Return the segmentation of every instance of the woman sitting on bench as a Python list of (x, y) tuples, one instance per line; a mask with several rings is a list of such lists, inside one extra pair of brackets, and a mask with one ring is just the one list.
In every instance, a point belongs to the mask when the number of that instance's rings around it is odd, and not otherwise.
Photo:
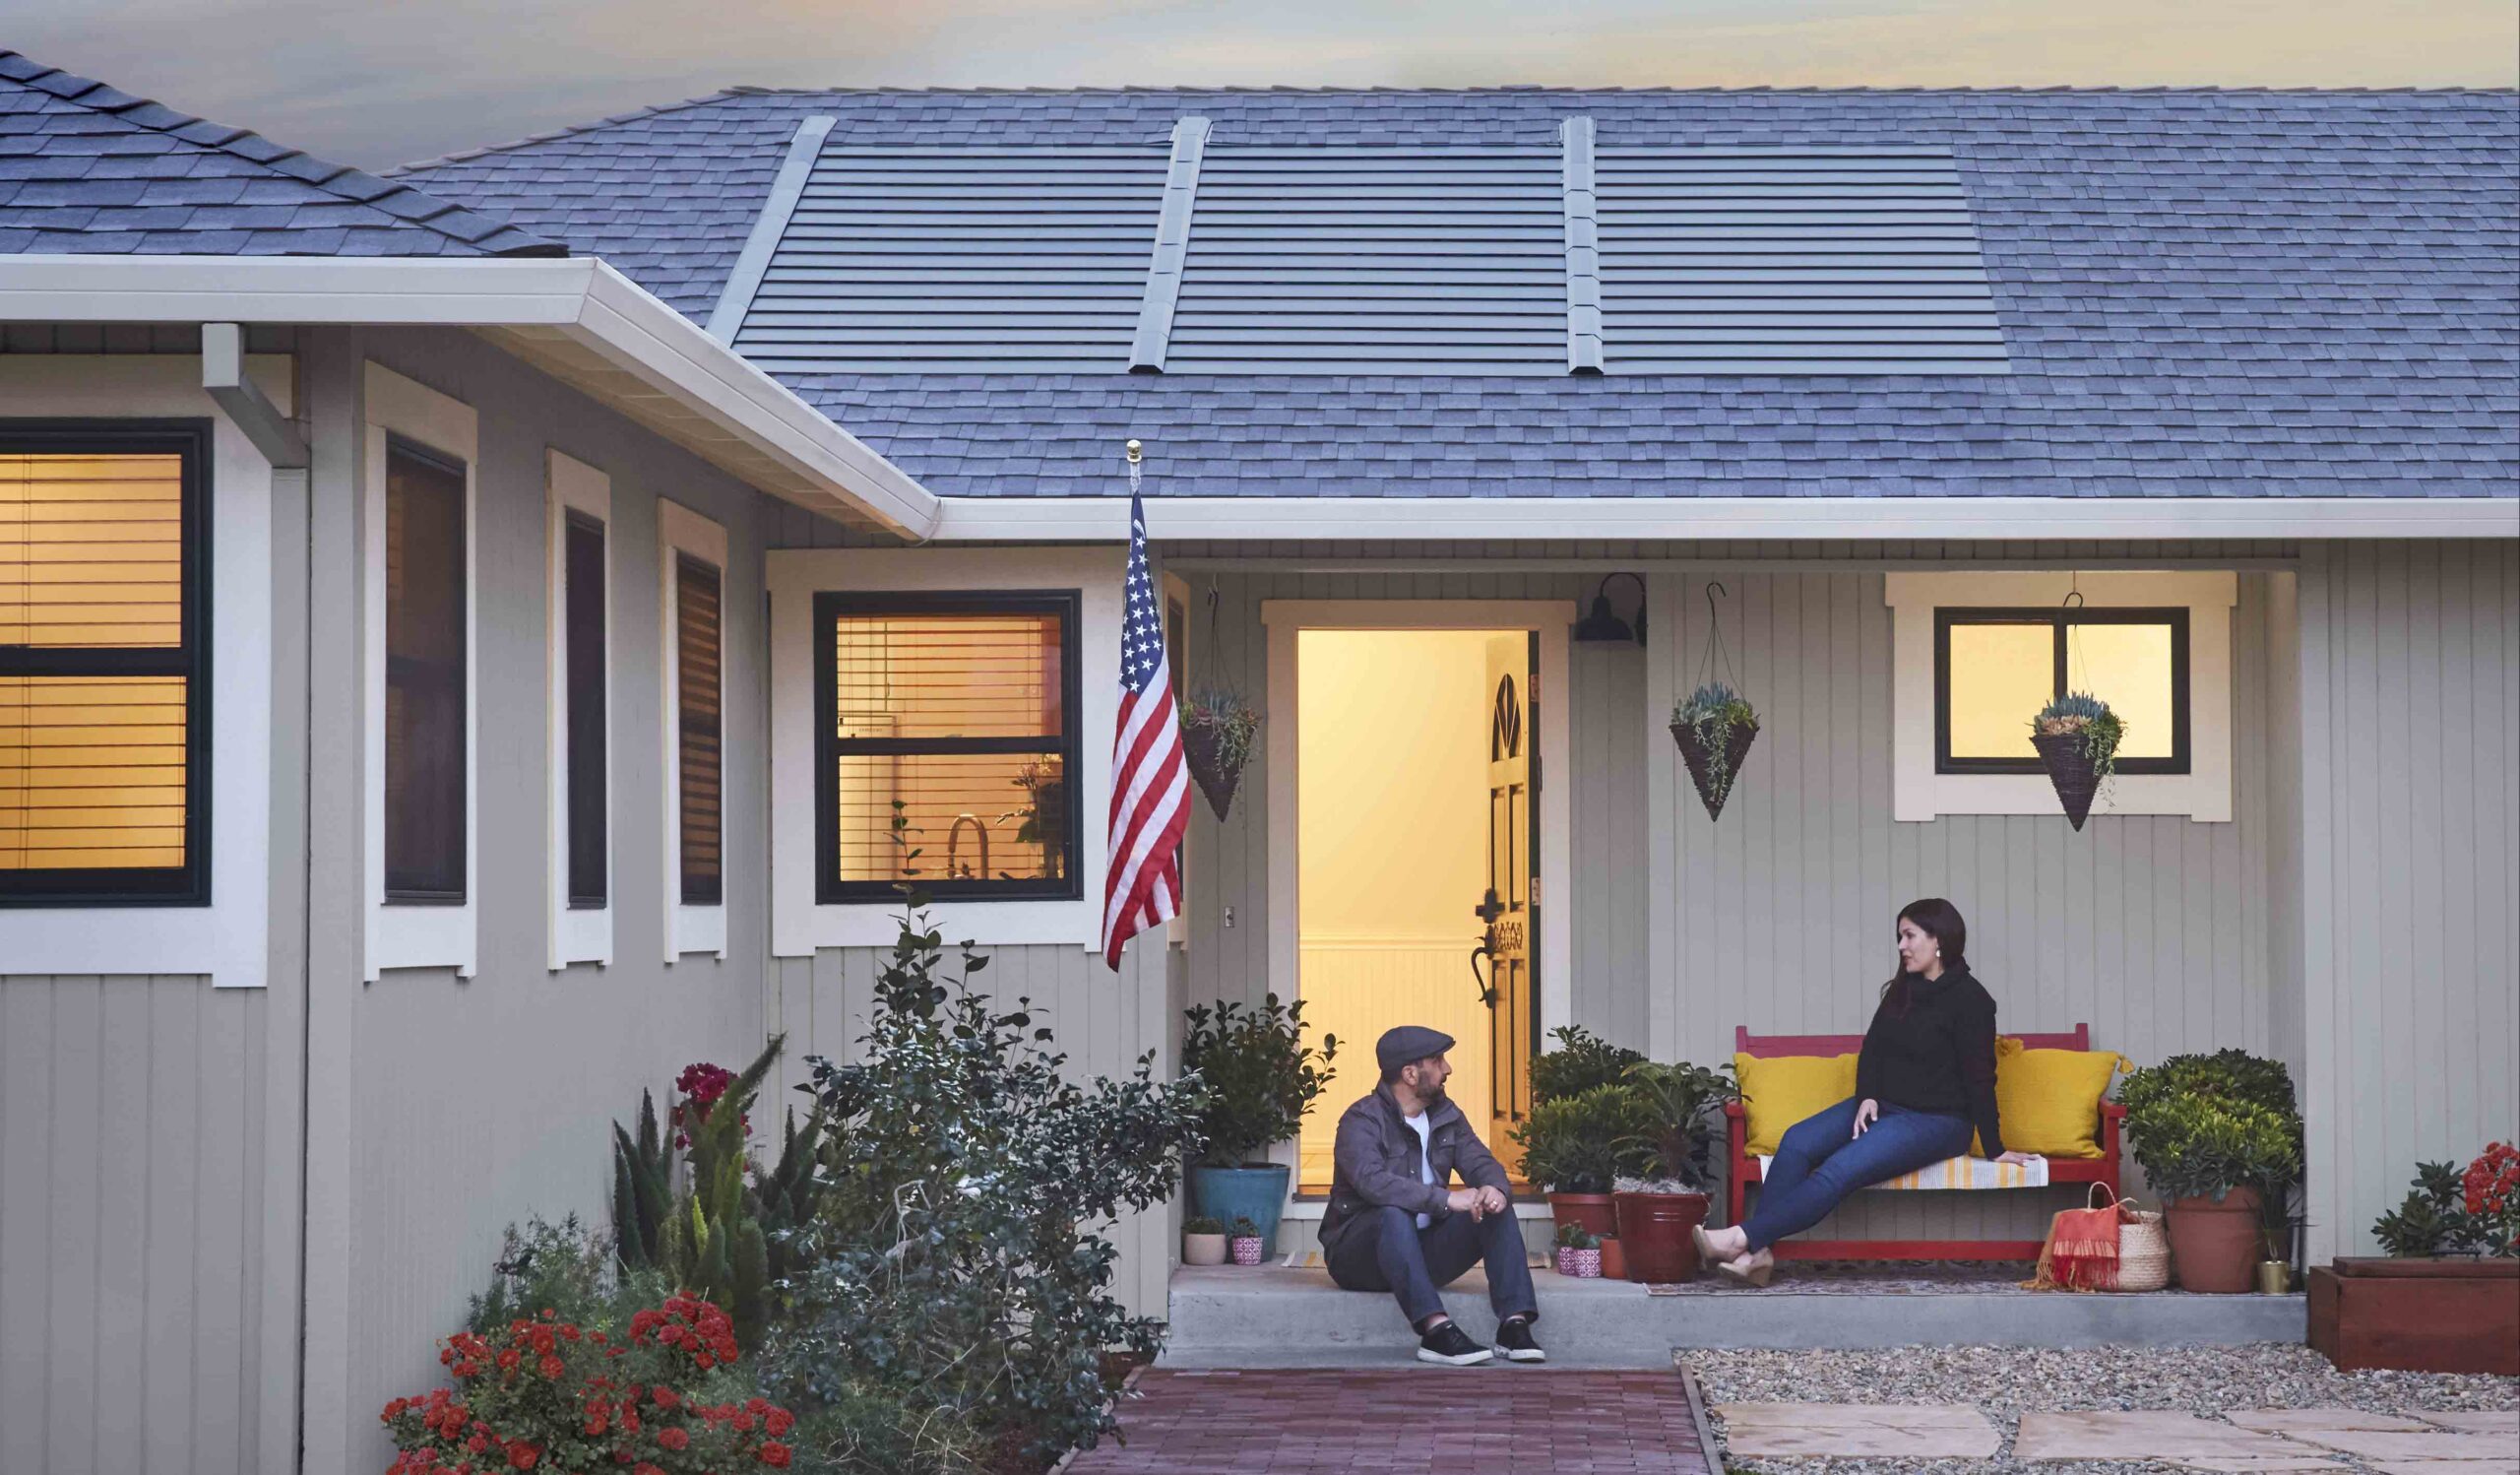
[(1812, 1227), (1858, 1189), (1969, 1152), (1974, 1134), (1983, 1154), (1998, 1162), (2028, 1163), (2029, 1155), (2004, 1150), (1999, 1127), (1995, 1082), (1996, 1004), (1966, 967), (1966, 924), (1949, 901), (1931, 897), (1912, 903), (1897, 916), (1897, 942), (1902, 971), (1887, 983), (1858, 1058), (1857, 1095), (1796, 1123), (1784, 1134), (1752, 1211), (1741, 1225), (1695, 1232), (1700, 1256), (1722, 1273), (1763, 1287), (1774, 1271), (1773, 1243)]

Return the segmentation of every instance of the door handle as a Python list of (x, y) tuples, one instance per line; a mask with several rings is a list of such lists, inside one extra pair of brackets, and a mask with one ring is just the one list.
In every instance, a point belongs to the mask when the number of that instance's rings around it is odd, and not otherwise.
[[(1493, 930), (1491, 926), (1486, 936), (1471, 950), (1469, 964), (1482, 1006), (1494, 1008), (1497, 994), (1492, 985), (1494, 966)], [(1486, 974), (1482, 975), (1480, 968), (1480, 959), (1483, 956), (1489, 960)]]

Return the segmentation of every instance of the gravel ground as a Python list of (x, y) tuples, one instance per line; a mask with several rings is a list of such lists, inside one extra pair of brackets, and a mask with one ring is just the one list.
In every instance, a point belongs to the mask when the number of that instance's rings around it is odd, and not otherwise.
[[(2342, 1373), (2304, 1345), (2263, 1344), (2232, 1348), (2045, 1350), (2001, 1347), (1932, 1347), (1860, 1351), (1683, 1351), (1677, 1360), (1698, 1378), (1710, 1407), (1728, 1402), (1959, 1403), (1978, 1405), (2002, 1434), (2001, 1454), (1995, 1460), (1762, 1459), (1730, 1468), (1821, 1475), (1995, 1475), (2036, 1470), (2041, 1475), (2121, 1475), (2176, 1469), (2155, 1461), (2024, 1463), (2010, 1457), (2020, 1414), (2026, 1410), (2159, 1409), (2207, 1415), (2263, 1408), (2348, 1407), (2374, 1413), (2520, 1408), (2520, 1379), (2479, 1376), (2377, 1372)], [(1724, 1427), (1714, 1420), (1720, 1446)]]

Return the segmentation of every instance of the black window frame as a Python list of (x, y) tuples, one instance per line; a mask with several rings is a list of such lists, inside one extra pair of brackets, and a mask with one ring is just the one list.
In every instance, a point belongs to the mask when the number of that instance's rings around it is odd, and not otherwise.
[[(682, 906), (712, 907), (724, 905), (724, 658), (725, 571), (724, 567), (686, 549), (675, 548), (673, 630), (675, 645), (675, 678), (673, 698), (676, 749), (674, 784), (676, 896)], [(689, 677), (681, 653), (685, 583), (693, 570), (704, 571), (714, 586), (713, 655), (714, 712), (707, 720), (714, 752), (717, 803), (715, 844), (717, 859), (715, 870), (704, 876), (692, 870), (685, 779), (695, 719), (684, 701)]]
[(181, 676), (186, 682), (185, 864), (181, 867), (49, 868), (0, 871), (0, 908), (203, 907), (213, 901), (211, 857), (213, 781), (211, 607), (213, 519), (207, 514), (213, 492), (212, 426), (208, 418), (0, 418), (0, 454), (175, 454), (180, 457), (179, 647), (47, 648), (0, 645), (0, 676)]
[[(464, 576), (462, 596), (456, 603), (457, 647), (464, 652), (462, 677), (458, 684), (462, 753), (456, 765), (458, 780), (455, 802), (459, 820), (452, 866), (457, 884), (451, 889), (395, 885), (391, 845), (392, 794), (385, 795), (380, 843), (384, 849), (382, 883), (385, 904), (397, 906), (463, 906), (470, 900), (471, 855), (477, 818), (472, 804), (477, 776), (472, 772), (474, 654), (472, 647), (476, 576), (472, 554), (476, 531), (474, 509), (471, 504), (472, 469), (466, 459), (395, 432), (387, 432), (387, 477), (391, 477), (392, 458), (399, 452), (449, 471), (464, 481), (465, 490), (460, 505)], [(391, 686), (391, 592), (384, 601), (380, 680)], [(392, 765), (388, 761), (376, 780), (381, 786), (389, 783)], [(379, 488), (381, 516), (383, 499), (391, 496), (390, 484)], [(380, 581), (386, 577), (381, 566), (373, 572)]]
[[(564, 891), (569, 910), (600, 910), (608, 906), (610, 877), (608, 759), (609, 631), (608, 625), (609, 531), (606, 519), (574, 507), (561, 508), (562, 623), (566, 711), (564, 735)], [(595, 588), (592, 611), (582, 607), (575, 536), (593, 534)], [(592, 663), (582, 662), (580, 615), (591, 612), (596, 658)], [(592, 866), (595, 872), (591, 885), (581, 866)]]
[[(1950, 696), (1951, 631), (1957, 625), (2045, 625), (2051, 631), (2051, 695), (2062, 696), (2069, 690), (2067, 630), (2073, 625), (2167, 624), (2172, 630), (2173, 750), (2169, 757), (2119, 757), (2114, 771), (2127, 775), (2189, 775), (2193, 769), (2190, 609), (2178, 606), (2151, 608), (2054, 608), (1939, 607), (1935, 609), (1934, 644), (1935, 773), (1940, 774), (2045, 774), (2045, 764), (2035, 755), (2017, 758), (1955, 756), (1951, 751)], [(2023, 714), (2027, 729), (2031, 714)]]
[[(818, 592), (813, 599), (816, 710), (817, 904), (899, 903), (907, 883), (938, 900), (1074, 900), (1083, 898), (1081, 830), (1083, 821), (1081, 636), (1082, 591), (1073, 590), (988, 592)], [(922, 875), (914, 882), (839, 880), (838, 761), (847, 753), (912, 756), (1015, 753), (1054, 755), (1061, 760), (1066, 817), (1061, 874), (1058, 878), (962, 880)], [(840, 615), (1054, 613), (1061, 621), (1061, 731), (1055, 738), (839, 738), (833, 717), (837, 710), (836, 622)], [(933, 852), (943, 837), (914, 837)]]

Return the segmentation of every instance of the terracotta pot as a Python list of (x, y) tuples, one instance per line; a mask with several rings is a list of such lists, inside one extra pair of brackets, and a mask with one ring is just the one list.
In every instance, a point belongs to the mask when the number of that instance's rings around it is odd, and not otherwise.
[(1617, 1233), (1613, 1195), (1606, 1193), (1551, 1193), (1546, 1196), (1552, 1212), (1554, 1229), (1559, 1230), (1570, 1224), (1579, 1225), (1596, 1236), (1609, 1236)]
[(2309, 1345), (2345, 1371), (2380, 1369), (2520, 1377), (2520, 1258), (2482, 1259), (2459, 1257), (2365, 1258), (2341, 1256), (2329, 1267), (2311, 1269), (2307, 1289)]
[(1182, 1264), (1193, 1266), (1218, 1266), (1224, 1264), (1228, 1255), (1228, 1240), (1226, 1234), (1200, 1234), (1184, 1233), (1182, 1245)]
[(2231, 1189), (2219, 1202), (2207, 1196), (2173, 1199), (2165, 1205), (2174, 1275), (2182, 1291), (2211, 1293), (2243, 1293), (2255, 1290), (2255, 1265), (2261, 1256), (2262, 1242), (2259, 1193), (2250, 1186)]
[(1620, 1192), (1613, 1195), (1619, 1240), (1623, 1246), (1631, 1279), (1652, 1284), (1683, 1283), (1694, 1279), (1700, 1269), (1692, 1230), (1706, 1221), (1711, 1201), (1704, 1193)]
[(1619, 1280), (1627, 1279), (1624, 1251), (1619, 1239), (1613, 1236), (1603, 1239), (1600, 1246), (1602, 1256), (1602, 1273), (1604, 1278)]

